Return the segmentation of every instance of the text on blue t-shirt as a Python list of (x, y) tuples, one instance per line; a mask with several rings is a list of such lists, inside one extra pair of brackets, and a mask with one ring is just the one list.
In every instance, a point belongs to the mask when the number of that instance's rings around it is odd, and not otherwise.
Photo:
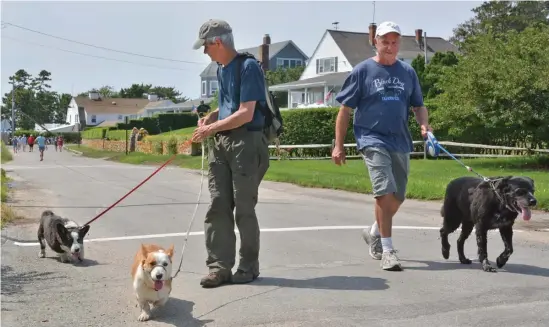
[(389, 66), (381, 64), (370, 58), (358, 64), (347, 77), (341, 90), (336, 97), (337, 102), (354, 109), (354, 122), (353, 127), (358, 149), (360, 150), (366, 147), (382, 147), (391, 151), (407, 153), (413, 151), (413, 144), (408, 125), (410, 107), (423, 107), (423, 97), (418, 77), (412, 66), (400, 60)]

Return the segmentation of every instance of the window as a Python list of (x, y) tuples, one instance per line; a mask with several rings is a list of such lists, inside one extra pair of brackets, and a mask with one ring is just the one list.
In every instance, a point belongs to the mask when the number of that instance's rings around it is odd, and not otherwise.
[(118, 120), (122, 120), (123, 118), (123, 116), (122, 115), (118, 115)]
[(96, 116), (97, 115), (92, 115), (91, 118), (91, 123), (96, 123), (96, 119), (97, 121)]
[(201, 93), (204, 97), (206, 95), (207, 89), (207, 81), (202, 81), (202, 89)]
[(316, 59), (316, 72), (317, 74), (328, 73), (337, 72), (337, 57), (330, 57), (326, 58)]
[(208, 94), (213, 95), (218, 89), (218, 82), (217, 80), (214, 80), (210, 81), (210, 93)]
[(277, 68), (293, 68), (304, 65), (302, 59), (281, 58), (280, 58), (277, 58)]

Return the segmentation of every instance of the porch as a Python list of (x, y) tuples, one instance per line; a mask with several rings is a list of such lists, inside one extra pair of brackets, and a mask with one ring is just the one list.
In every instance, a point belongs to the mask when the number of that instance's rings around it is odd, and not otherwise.
[(340, 106), (335, 99), (336, 94), (340, 91), (343, 84), (349, 72), (340, 72), (336, 73), (326, 74), (311, 78), (270, 86), (269, 90), (274, 92), (279, 91), (288, 92), (288, 109), (299, 108), (325, 107)]

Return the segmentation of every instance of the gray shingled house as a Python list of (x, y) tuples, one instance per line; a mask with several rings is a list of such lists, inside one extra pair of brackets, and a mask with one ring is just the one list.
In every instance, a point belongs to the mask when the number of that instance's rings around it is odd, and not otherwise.
[[(344, 31), (330, 29), (326, 30), (311, 57), (303, 73), (298, 81), (270, 86), (270, 91), (283, 91), (288, 92), (288, 108), (294, 108), (313, 105), (326, 106), (340, 106), (335, 100), (335, 94), (340, 91), (342, 85), (350, 71), (360, 62), (375, 55), (375, 48), (373, 42), (377, 24), (370, 24), (369, 33)], [(415, 35), (403, 35), (400, 49), (399, 58), (404, 61), (410, 63), (420, 54), (426, 55), (428, 60), (437, 52), (458, 51), (457, 47), (441, 37), (424, 37), (422, 29), (415, 29)]]

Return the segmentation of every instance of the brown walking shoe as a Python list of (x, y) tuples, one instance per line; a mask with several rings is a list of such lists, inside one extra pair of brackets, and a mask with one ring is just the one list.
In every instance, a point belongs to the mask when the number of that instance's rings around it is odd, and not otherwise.
[(238, 269), (232, 277), (232, 282), (236, 284), (243, 284), (251, 282), (256, 279), (259, 275), (259, 273), (254, 273), (250, 271), (246, 272), (242, 270)]
[(225, 283), (226, 283), (230, 282), (231, 278), (231, 277), (230, 273), (226, 273), (221, 271), (214, 271), (212, 272), (211, 272), (206, 276), (201, 279), (200, 284), (201, 285), (205, 288), (212, 288), (217, 287)]

